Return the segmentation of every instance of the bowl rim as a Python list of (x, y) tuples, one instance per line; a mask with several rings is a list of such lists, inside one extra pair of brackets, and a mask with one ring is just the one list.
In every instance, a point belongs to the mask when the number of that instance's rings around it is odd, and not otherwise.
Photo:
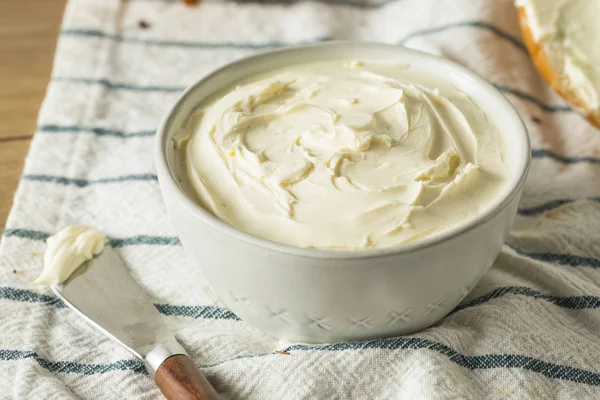
[[(413, 253), (448, 242), (458, 236), (466, 233), (489, 221), (509, 206), (514, 198), (520, 193), (528, 173), (531, 160), (531, 143), (526, 127), (520, 115), (515, 108), (502, 94), (498, 89), (472, 71), (452, 61), (420, 51), (397, 45), (376, 42), (341, 40), (309, 44), (287, 46), (250, 55), (221, 66), (198, 80), (181, 93), (162, 119), (157, 131), (155, 141), (155, 161), (161, 190), (170, 192), (180, 205), (210, 228), (219, 231), (232, 238), (275, 252), (289, 254), (306, 258), (327, 259), (351, 259), (370, 258)], [(191, 93), (206, 82), (228, 69), (237, 67), (253, 60), (272, 57), (285, 53), (314, 49), (322, 49), (349, 46), (369, 46), (378, 47), (385, 51), (403, 52), (412, 57), (425, 59), (443, 64), (464, 76), (483, 89), (498, 102), (504, 103), (506, 112), (513, 115), (512, 125), (519, 127), (525, 148), (514, 157), (521, 166), (515, 173), (518, 177), (508, 192), (504, 194), (501, 201), (495, 203), (485, 212), (469, 221), (438, 234), (410, 243), (383, 248), (352, 250), (338, 250), (301, 247), (277, 242), (259, 237), (239, 230), (210, 213), (199, 204), (188, 197), (179, 186), (167, 160), (167, 142), (170, 125), (178, 111)]]

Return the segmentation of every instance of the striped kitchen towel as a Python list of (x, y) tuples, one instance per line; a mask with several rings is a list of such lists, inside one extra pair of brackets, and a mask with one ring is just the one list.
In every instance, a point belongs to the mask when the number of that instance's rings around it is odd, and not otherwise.
[[(41, 270), (46, 236), (69, 224), (84, 223), (103, 230), (177, 336), (225, 399), (506, 399), (600, 399), (600, 131), (594, 129), (548, 88), (533, 68), (519, 34), (515, 9), (509, 0), (371, 0), (261, 1), (205, 0), (193, 8), (174, 0), (71, 0), (65, 14), (52, 77), (27, 162), (0, 247), (0, 399), (160, 399), (160, 395), (140, 362), (87, 325), (46, 290), (31, 283)], [(184, 87), (218, 66), (259, 50), (330, 39), (349, 39), (379, 41), (418, 48), (451, 59), (477, 72), (499, 88), (518, 109), (527, 124), (534, 147), (532, 166), (517, 220), (499, 259), (469, 297), (441, 322), (418, 334), (397, 338), (325, 345), (282, 343), (245, 324), (215, 299), (184, 252), (166, 215), (156, 177), (153, 160), (154, 133), (160, 119)]]

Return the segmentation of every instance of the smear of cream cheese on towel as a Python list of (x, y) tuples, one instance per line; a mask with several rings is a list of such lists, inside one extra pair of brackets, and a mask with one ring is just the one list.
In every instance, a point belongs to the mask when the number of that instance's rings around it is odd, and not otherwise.
[(34, 283), (42, 285), (50, 285), (62, 283), (70, 277), (72, 273), (84, 263), (103, 251), (106, 240), (105, 235), (101, 232), (84, 225), (73, 225), (65, 228), (47, 239), (47, 248), (44, 255), (44, 268), (41, 274)]
[(298, 246), (328, 249), (361, 249), (393, 246), (431, 236), (457, 225), (481, 213), (498, 197), (506, 182), (506, 166), (503, 161), (499, 133), (483, 112), (470, 98), (439, 78), (417, 73), (405, 65), (361, 63), (340, 60), (299, 65), (260, 76), (240, 84), (197, 111), (188, 125), (189, 140), (184, 140), (188, 178), (205, 208), (238, 229), (266, 239)]

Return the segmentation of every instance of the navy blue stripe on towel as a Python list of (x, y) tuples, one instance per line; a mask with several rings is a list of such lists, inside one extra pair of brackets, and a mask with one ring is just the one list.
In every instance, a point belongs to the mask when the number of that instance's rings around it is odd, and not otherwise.
[(472, 20), (470, 21), (465, 21), (427, 28), (415, 31), (406, 35), (405, 37), (398, 42), (398, 44), (405, 44), (410, 40), (417, 37), (421, 37), (448, 31), (454, 29), (467, 27), (480, 29), (491, 33), (495, 35), (500, 39), (507, 41), (523, 52), (527, 53), (527, 49), (521, 40), (515, 36), (489, 23), (482, 21)]
[(92, 180), (77, 178), (70, 178), (59, 176), (39, 174), (24, 174), (21, 179), (28, 181), (34, 181), (54, 183), (64, 185), (74, 185), (80, 187), (86, 187), (91, 185), (123, 182), (130, 181), (157, 181), (157, 176), (153, 174), (133, 174), (115, 177), (92, 179)]
[(590, 197), (592, 198), (578, 199), (561, 199), (555, 200), (535, 206), (526, 208), (521, 208), (518, 210), (519, 214), (527, 216), (531, 216), (539, 214), (545, 212), (553, 210), (564, 205), (572, 203), (576, 201), (587, 201), (600, 202), (600, 197)]
[[(234, 49), (257, 50), (283, 47), (292, 45), (305, 44), (324, 42), (330, 40), (335, 40), (336, 38), (321, 37), (297, 42), (279, 42), (279, 41), (256, 43), (244, 42), (206, 42), (173, 40), (147, 39), (123, 36), (123, 35), (107, 33), (96, 29), (74, 28), (64, 28), (59, 34), (66, 36), (100, 38), (122, 43), (126, 43), (165, 47), (193, 48), (218, 50), (219, 49)], [(444, 25), (416, 30), (407, 34), (397, 42), (400, 44), (405, 44), (412, 39), (419, 37), (427, 36), (461, 28), (473, 28), (482, 30), (493, 34), (502, 40), (507, 41), (523, 52), (527, 51), (524, 45), (517, 36), (511, 34), (485, 21), (469, 20)]]
[(570, 107), (562, 105), (549, 105), (536, 98), (531, 95), (505, 85), (499, 84), (493, 84), (497, 89), (503, 93), (507, 93), (515, 96), (523, 100), (533, 104), (537, 106), (542, 110), (547, 112), (556, 113), (572, 112), (572, 109)]
[(525, 257), (536, 260), (545, 262), (574, 267), (581, 267), (600, 268), (600, 259), (599, 259), (571, 254), (562, 254), (543, 252), (526, 251), (510, 243), (505, 243), (507, 247), (511, 248), (513, 250), (518, 254)]
[[(171, 245), (179, 246), (181, 241), (175, 236), (162, 236), (140, 235), (124, 238), (115, 238), (109, 239), (109, 244), (113, 247), (117, 248), (126, 246), (141, 245), (162, 245), (173, 246)], [(50, 235), (50, 233), (34, 230), (15, 228), (4, 229), (3, 236), (6, 237), (16, 237), (39, 241), (45, 241)]]
[(532, 149), (532, 158), (538, 158), (547, 157), (560, 162), (568, 164), (581, 163), (589, 163), (600, 164), (600, 158), (596, 157), (581, 157), (567, 156), (559, 155), (549, 150), (543, 149)]
[(600, 308), (600, 296), (568, 296), (564, 297), (547, 295), (537, 291), (531, 288), (518, 286), (506, 286), (495, 289), (488, 293), (457, 306), (450, 314), (460, 311), (464, 309), (471, 308), (508, 295), (514, 295), (523, 296), (535, 299), (543, 300), (562, 308), (579, 310), (580, 309), (595, 309)]
[(74, 77), (64, 77), (58, 76), (52, 78), (53, 81), (91, 85), (99, 85), (111, 90), (124, 90), (146, 92), (180, 93), (186, 88), (183, 86), (168, 86), (146, 85), (141, 85), (119, 82), (114, 82), (103, 78), (95, 79), (97, 78)]
[(155, 135), (155, 130), (144, 130), (127, 132), (122, 130), (104, 128), (100, 127), (92, 127), (72, 125), (58, 125), (49, 124), (45, 125), (40, 125), (37, 130), (37, 132), (46, 134), (63, 133), (90, 133), (99, 136), (109, 136), (121, 138), (146, 137), (150, 137)]
[[(197, 319), (207, 319), (230, 320), (239, 321), (239, 317), (227, 309), (215, 306), (196, 306), (165, 304), (160, 303), (154, 305), (161, 314), (169, 316), (179, 316)], [(65, 308), (64, 304), (59, 298), (44, 294), (32, 292), (27, 290), (9, 287), (0, 287), (0, 299), (8, 300), (17, 302), (40, 303), (60, 308)]]
[(324, 345), (308, 345), (300, 344), (289, 346), (282, 351), (289, 351), (301, 350), (339, 351), (373, 349), (391, 350), (410, 349), (414, 350), (425, 349), (435, 351), (445, 356), (451, 361), (470, 370), (485, 370), (503, 368), (516, 368), (536, 372), (549, 378), (563, 380), (595, 386), (600, 386), (600, 374), (595, 372), (548, 362), (524, 355), (512, 354), (492, 354), (473, 356), (461, 354), (450, 347), (440, 343), (425, 339), (417, 338), (393, 338), (358, 342), (352, 342)]
[(232, 312), (227, 309), (215, 306), (190, 306), (166, 304), (154, 304), (162, 315), (177, 316), (182, 316), (196, 319), (200, 318), (207, 319), (213, 319), (234, 320), (239, 321), (240, 319)]
[(64, 303), (59, 299), (55, 297), (44, 294), (32, 292), (27, 290), (9, 287), (0, 287), (0, 299), (3, 299), (20, 302), (37, 303), (43, 303), (61, 308), (65, 307)]
[(23, 229), (17, 228), (6, 228), (2, 233), (2, 237), (17, 237), (37, 241), (45, 241), (50, 235), (49, 233), (36, 230)]
[(35, 351), (21, 350), (6, 350), (0, 349), (0, 361), (11, 361), (31, 359), (35, 360), (40, 366), (49, 371), (55, 373), (71, 373), (87, 375), (100, 374), (116, 371), (130, 371), (138, 373), (146, 374), (143, 362), (138, 360), (120, 360), (113, 363), (105, 364), (84, 364), (67, 361), (50, 361), (40, 356)]
[(143, 45), (163, 47), (168, 47), (206, 49), (218, 50), (223, 49), (256, 50), (269, 49), (301, 44), (306, 44), (323, 42), (330, 39), (323, 37), (319, 37), (309, 40), (290, 43), (276, 41), (259, 43), (241, 42), (199, 42), (172, 40), (150, 39), (145, 39), (132, 37), (128, 37), (116, 34), (112, 34), (93, 29), (65, 28), (59, 33), (64, 36), (99, 38), (110, 40), (121, 43), (139, 44)]

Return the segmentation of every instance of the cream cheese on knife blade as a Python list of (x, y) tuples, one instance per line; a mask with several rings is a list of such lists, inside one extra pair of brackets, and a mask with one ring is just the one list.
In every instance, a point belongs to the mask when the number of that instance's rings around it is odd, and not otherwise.
[(462, 223), (486, 210), (505, 188), (507, 169), (502, 156), (501, 142), (497, 129), (468, 97), (439, 78), (414, 71), (406, 65), (353, 62), (339, 60), (304, 64), (262, 75), (241, 83), (210, 103), (202, 105), (188, 125), (189, 140), (184, 140), (188, 178), (205, 208), (236, 228), (263, 238), (296, 246), (329, 249), (362, 249), (394, 246), (431, 236)]
[(84, 225), (73, 225), (65, 228), (47, 239), (47, 248), (44, 254), (44, 266), (42, 274), (33, 282), (40, 285), (50, 285), (62, 283), (66, 280), (85, 262), (89, 260), (103, 251), (106, 240), (104, 233)]

